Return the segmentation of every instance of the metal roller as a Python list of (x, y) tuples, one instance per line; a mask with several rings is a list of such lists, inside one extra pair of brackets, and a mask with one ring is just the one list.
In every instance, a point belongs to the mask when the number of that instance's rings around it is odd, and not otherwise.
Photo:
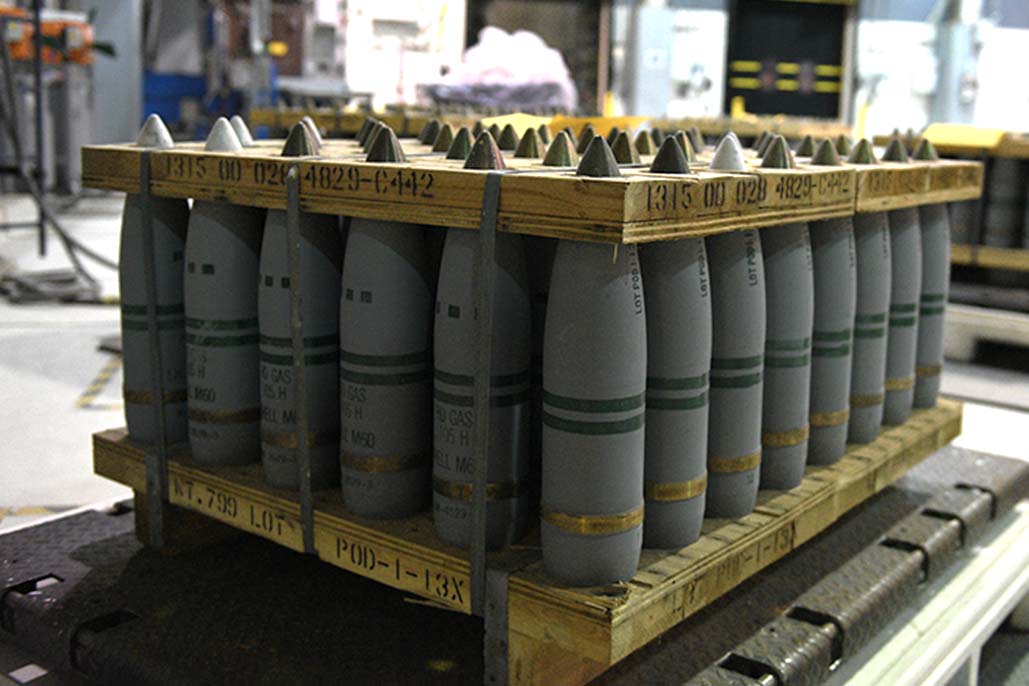
[[(397, 518), (411, 515), (425, 508), (429, 502), (432, 462), (432, 318), (433, 294), (424, 229), (419, 225), (354, 218), (350, 225), (344, 262), (339, 315), (341, 419), (340, 463), (343, 498), (349, 511), (372, 518)], [(393, 131), (385, 130), (368, 155), (369, 162), (405, 162), (405, 157)]]
[[(644, 546), (650, 548), (682, 548), (699, 538), (704, 511), (707, 477), (708, 385), (711, 357), (711, 305), (704, 239), (695, 238), (648, 244), (640, 248), (640, 261), (644, 279), (647, 328), (647, 375), (644, 488)], [(650, 168), (651, 172), (668, 174), (689, 172), (686, 158), (676, 141), (669, 136), (663, 143)]]
[[(797, 486), (802, 480), (807, 459), (809, 428), (808, 419), (811, 371), (811, 343), (814, 303), (814, 286), (810, 237), (807, 223), (794, 223), (761, 230), (761, 243), (766, 283), (766, 316), (767, 328), (763, 389), (760, 488), (785, 490)], [(762, 162), (762, 168), (792, 168), (788, 145), (782, 136), (774, 136), (765, 146), (766, 153)]]
[[(890, 235), (886, 212), (857, 213), (853, 218), (857, 279), (850, 394), (850, 418), (848, 428), (848, 441), (854, 443), (869, 443), (877, 438), (882, 423), (886, 372), (887, 338), (887, 325), (891, 287), (891, 264)], [(847, 161), (854, 164), (878, 164), (868, 140), (861, 139), (857, 143)]]
[[(548, 574), (563, 583), (578, 586), (598, 585), (627, 580), (636, 573), (642, 544), (645, 404), (646, 376), (646, 321), (643, 286), (635, 245), (618, 247), (595, 243), (560, 240), (555, 258), (544, 334), (543, 477), (541, 504), (541, 536), (543, 559)], [(577, 174), (595, 177), (619, 177), (618, 166), (605, 139), (595, 136), (581, 161)]]
[[(303, 299), (302, 313), (307, 416), (312, 490), (325, 489), (337, 485), (339, 477), (339, 394), (338, 373), (340, 273), (343, 251), (337, 217), (300, 212), (299, 245)], [(260, 258), (259, 313), (261, 398), (261, 451), (266, 483), (275, 487), (294, 490), (299, 489), (295, 384), (290, 318), (290, 279), (287, 246), (287, 216), (284, 210), (268, 210)], [(314, 155), (317, 145), (307, 128), (294, 126), (283, 149), (283, 157)]]
[[(857, 280), (853, 225), (851, 216), (814, 222), (810, 226), (814, 273), (815, 299), (811, 359), (810, 435), (808, 447), (808, 464), (823, 465), (835, 462), (845, 453), (849, 418), (853, 331), (856, 300)], [(811, 164), (825, 166), (841, 165), (836, 149), (831, 140), (823, 140), (817, 149)]]
[[(708, 468), (709, 476), (706, 509), (707, 517), (741, 517), (751, 512), (756, 504), (761, 457), (761, 436), (764, 354), (766, 334), (766, 311), (765, 280), (760, 236), (753, 229), (713, 235), (706, 239), (711, 278), (713, 327), (708, 449)], [(711, 164), (711, 170), (746, 171), (743, 152), (736, 136), (727, 134), (718, 146)]]
[[(475, 300), (472, 283), (479, 239), (477, 232), (453, 228), (447, 230), (437, 290), (434, 335), (434, 407), (433, 518), (437, 534), (446, 541), (462, 548), (471, 545), (472, 487), (475, 468), (474, 436), (476, 419), (473, 404), (476, 335)], [(493, 349), (492, 353), (486, 543), (489, 548), (499, 548), (518, 540), (526, 530), (529, 508), (529, 411), (532, 315), (523, 239), (518, 234), (500, 233), (496, 235)], [(476, 141), (464, 167), (470, 169), (504, 169), (504, 164), (495, 141), (485, 131)]]
[[(187, 392), (183, 292), (183, 254), (190, 208), (185, 200), (165, 198), (150, 195), (150, 208), (152, 222), (157, 305), (158, 336), (163, 377), (162, 404), (168, 444), (182, 442), (187, 436)], [(123, 208), (119, 253), (119, 281), (121, 308), (125, 417), (130, 439), (150, 444), (158, 440), (159, 432), (153, 407), (152, 364), (147, 319), (146, 276), (144, 272), (143, 211), (139, 195), (127, 194)], [(155, 114), (151, 114), (141, 129), (135, 145), (140, 148), (171, 149), (174, 144), (164, 122)]]
[[(264, 211), (227, 203), (196, 200), (191, 213), (186, 248), (185, 293), (189, 426), (189, 438), (193, 458), (201, 464), (216, 465), (246, 464), (257, 461), (260, 450), (260, 418), (261, 414), (258, 339), (258, 273)], [(204, 150), (225, 153), (238, 152), (243, 148), (234, 132), (221, 118), (215, 123)]]
[[(918, 209), (921, 241), (922, 273), (916, 353), (916, 375), (913, 405), (920, 408), (934, 407), (939, 394), (943, 357), (944, 317), (949, 283), (950, 261), (950, 231), (947, 209), (944, 204), (921, 205)], [(939, 158), (929, 140), (924, 140), (914, 154), (915, 159), (934, 161)]]

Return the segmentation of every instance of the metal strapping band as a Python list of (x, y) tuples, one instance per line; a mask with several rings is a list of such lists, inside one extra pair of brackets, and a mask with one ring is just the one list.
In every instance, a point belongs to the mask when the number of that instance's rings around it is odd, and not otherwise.
[(542, 520), (553, 526), (566, 532), (581, 535), (607, 535), (625, 532), (640, 526), (643, 522), (644, 512), (643, 506), (622, 513), (607, 515), (577, 515), (560, 512), (544, 506), (541, 510), (541, 516)]
[(914, 376), (907, 376), (909, 377), (891, 378), (887, 378), (885, 381), (885, 389), (888, 391), (900, 391), (912, 389), (914, 385)]
[(920, 378), (937, 376), (942, 372), (942, 365), (925, 365), (916, 367), (916, 376)]
[[(261, 443), (280, 448), (293, 449), (297, 448), (297, 434), (292, 431), (274, 431), (265, 429), (261, 431)], [(307, 439), (309, 448), (316, 448), (337, 443), (340, 435), (338, 430), (331, 431), (309, 431)]]
[(814, 427), (832, 427), (842, 425), (848, 421), (850, 412), (848, 408), (842, 410), (827, 412), (822, 412), (812, 413), (809, 417), (810, 425)]
[[(433, 489), (435, 493), (450, 498), (468, 502), (472, 502), (473, 486), (472, 482), (452, 481), (433, 477)], [(486, 484), (486, 500), (491, 501), (514, 498), (524, 494), (528, 492), (528, 482), (523, 480), (515, 482), (490, 482)]]
[(286, 192), (286, 252), (289, 270), (289, 315), (292, 346), (295, 430), (297, 435), (296, 461), (299, 480), (300, 519), (303, 541), (304, 552), (310, 554), (315, 553), (314, 538), (314, 511), (311, 478), (310, 429), (308, 415), (306, 374), (304, 357), (302, 271), (301, 260), (301, 237), (300, 176), (298, 163), (294, 161), (289, 164), (285, 180)]
[(852, 394), (850, 397), (850, 403), (851, 407), (871, 407), (883, 404), (885, 398), (885, 394)]
[(153, 207), (151, 188), (151, 154), (145, 149), (140, 156), (140, 227), (142, 235), (147, 317), (147, 338), (150, 363), (150, 384), (152, 391), (151, 405), (157, 431), (154, 451), (145, 453), (146, 485), (146, 499), (149, 545), (158, 549), (164, 547), (164, 503), (168, 501), (168, 431), (166, 414), (163, 410), (164, 388), (164, 369), (159, 335), (158, 302)]
[(400, 456), (392, 455), (358, 455), (344, 450), (341, 454), (341, 463), (344, 467), (358, 471), (370, 473), (388, 473), (405, 471), (422, 468), (428, 468), (431, 464), (431, 455), (425, 453)]
[(481, 219), (472, 275), (473, 291), (477, 313), (474, 341), (476, 345), (473, 402), (476, 419), (472, 434), (475, 459), (472, 480), (473, 487), (471, 503), (469, 561), (471, 608), (474, 614), (484, 617), (486, 602), (486, 570), (488, 477), (490, 452), (491, 376), (494, 321), (494, 298), (497, 270), (496, 237), (503, 172), (492, 171), (487, 173), (483, 189)]
[(719, 473), (734, 473), (748, 471), (759, 466), (761, 461), (761, 451), (759, 451), (738, 457), (718, 458), (708, 458), (708, 468), (710, 472)]
[(261, 409), (259, 406), (237, 410), (203, 410), (195, 408), (189, 408), (188, 412), (188, 416), (191, 421), (213, 424), (227, 424), (246, 423), (259, 421), (261, 417)]
[(664, 482), (644, 481), (644, 496), (647, 501), (668, 502), (682, 501), (694, 498), (704, 493), (707, 486), (707, 473), (699, 477), (688, 481), (678, 482)]
[(770, 447), (787, 447), (801, 444), (808, 440), (809, 436), (809, 427), (804, 427), (790, 430), (780, 431), (766, 431), (762, 432), (762, 445)]
[[(123, 396), (124, 402), (131, 404), (152, 404), (154, 397), (152, 391), (143, 391), (123, 388)], [(187, 389), (171, 389), (163, 392), (162, 403), (168, 404), (172, 403), (183, 402), (187, 400)]]

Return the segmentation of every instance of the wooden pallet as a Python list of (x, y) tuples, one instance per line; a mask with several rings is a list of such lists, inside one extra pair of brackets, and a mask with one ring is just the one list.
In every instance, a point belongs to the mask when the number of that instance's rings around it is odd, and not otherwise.
[[(906, 425), (886, 429), (873, 444), (850, 447), (845, 457), (830, 467), (809, 467), (801, 485), (789, 492), (761, 491), (755, 512), (737, 520), (706, 520), (700, 540), (682, 550), (644, 550), (637, 575), (627, 583), (595, 588), (566, 588), (549, 579), (540, 560), (536, 534), (497, 556), (517, 556), (519, 563), (509, 579), (508, 630), (509, 684), (582, 685), (831, 525), (837, 518), (899, 478), (908, 469), (950, 441), (961, 431), (961, 404), (942, 399), (936, 408), (916, 411)], [(315, 546), (318, 557), (327, 562), (462, 613), (470, 613), (468, 553), (442, 543), (434, 534), (429, 512), (403, 520), (377, 521), (361, 519), (346, 511), (336, 490), (315, 493)], [(187, 453), (177, 452), (169, 461), (169, 502), (298, 551), (302, 549), (297, 495), (264, 485), (259, 465), (205, 469), (191, 462)], [(145, 493), (144, 452), (119, 429), (94, 434), (94, 472)]]
[(951, 263), (957, 265), (964, 265), (1029, 272), (1029, 249), (990, 247), (992, 246), (960, 244), (951, 244)]
[[(320, 128), (330, 136), (353, 137), (369, 114), (368, 112), (346, 112), (328, 108), (307, 109), (297, 108), (282, 110), (275, 108), (258, 108), (250, 111), (248, 120), (251, 127), (266, 126), (276, 130), (287, 130), (305, 116), (310, 116)], [(434, 115), (424, 112), (381, 112), (372, 114), (378, 119), (388, 125), (400, 136), (415, 136)], [(456, 118), (455, 122), (465, 123), (464, 118)], [(453, 118), (447, 117), (448, 122)]]
[[(942, 154), (977, 158), (987, 155), (994, 157), (1021, 159), (1029, 159), (1029, 133), (1019, 132), (1007, 132), (970, 126), (943, 124), (933, 124), (923, 133), (933, 144), (938, 153)], [(884, 146), (891, 140), (889, 135), (878, 135), (874, 137), (874, 144)]]
[[(699, 166), (687, 175), (649, 174), (646, 163), (623, 166), (621, 178), (577, 177), (572, 169), (545, 167), (537, 160), (506, 158), (516, 172), (503, 179), (498, 219), (500, 231), (613, 243), (640, 243), (851, 215), (856, 211), (870, 211), (978, 197), (982, 187), (982, 167), (976, 162), (946, 162), (897, 165), (818, 167), (802, 164), (796, 169), (763, 169), (755, 164), (747, 173), (714, 172)], [(173, 150), (150, 152), (151, 191), (160, 196), (215, 200), (280, 209), (286, 207), (285, 174), (291, 164), (299, 164), (301, 206), (305, 211), (474, 229), (480, 226), (486, 172), (462, 169), (461, 163), (412, 143), (407, 164), (368, 163), (353, 141), (327, 141), (320, 158), (283, 158), (277, 155), (282, 141), (263, 143), (238, 154), (206, 153), (199, 144), (181, 144)], [(131, 145), (86, 146), (82, 151), (84, 187), (139, 193), (140, 149)]]
[(706, 136), (719, 136), (730, 129), (743, 138), (755, 138), (767, 131), (780, 134), (791, 140), (798, 139), (810, 134), (816, 139), (823, 138), (834, 138), (839, 135), (851, 136), (853, 132), (849, 124), (833, 120), (779, 116), (762, 116), (750, 115), (742, 118), (722, 117), (690, 117), (679, 119), (656, 119), (651, 122), (653, 127), (666, 131), (696, 127)]

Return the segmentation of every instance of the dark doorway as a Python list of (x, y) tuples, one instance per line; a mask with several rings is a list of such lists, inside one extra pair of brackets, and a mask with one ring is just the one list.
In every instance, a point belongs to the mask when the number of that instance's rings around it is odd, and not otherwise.
[(842, 68), (844, 30), (847, 8), (843, 3), (827, 4), (786, 0), (735, 0), (731, 5), (728, 47), (728, 81), (726, 91), (725, 110), (729, 111), (733, 96), (743, 96), (747, 112), (837, 118), (840, 114), (840, 93), (844, 76)]

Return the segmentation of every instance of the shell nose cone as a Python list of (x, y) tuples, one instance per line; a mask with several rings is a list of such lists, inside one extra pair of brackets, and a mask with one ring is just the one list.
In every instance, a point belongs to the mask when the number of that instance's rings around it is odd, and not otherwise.
[(610, 147), (602, 136), (594, 136), (581, 159), (577, 168), (576, 174), (580, 176), (601, 177), (621, 177), (617, 161)]
[(243, 146), (230, 123), (225, 117), (219, 117), (214, 124), (206, 141), (205, 146), (205, 151), (214, 152), (237, 152), (242, 150)]
[(841, 162), (836, 148), (831, 140), (825, 138), (819, 145), (814, 156), (812, 157), (811, 164), (822, 166), (840, 166)]
[(722, 138), (717, 148), (710, 164), (710, 169), (717, 171), (747, 171), (748, 168), (744, 156), (743, 150), (737, 137), (731, 131)]
[(282, 157), (294, 157), (309, 156), (317, 154), (317, 146), (308, 128), (298, 121), (291, 129), (281, 152)]
[(149, 115), (141, 128), (136, 140), (136, 145), (143, 148), (164, 149), (170, 149), (174, 147), (174, 143), (169, 131), (161, 118), (156, 114)]
[(240, 142), (245, 147), (250, 147), (254, 145), (254, 140), (247, 125), (240, 115), (236, 114), (230, 119), (230, 123)]
[(501, 170), (506, 168), (500, 151), (495, 140), (488, 130), (482, 133), (476, 140), (466, 160), (464, 167), (466, 169), (495, 170)]
[(668, 136), (664, 140), (655, 157), (650, 168), (650, 172), (661, 173), (688, 173), (689, 167), (687, 158), (679, 144), (673, 136)]
[(866, 139), (860, 139), (853, 148), (847, 160), (849, 163), (860, 164), (874, 164), (878, 163), (871, 143)]
[(407, 160), (400, 143), (394, 131), (389, 126), (384, 126), (380, 130), (370, 148), (366, 160), (370, 162), (406, 162)]
[(794, 167), (794, 162), (792, 154), (784, 137), (780, 135), (774, 135), (765, 147), (766, 147), (761, 166), (765, 168), (789, 169)]

